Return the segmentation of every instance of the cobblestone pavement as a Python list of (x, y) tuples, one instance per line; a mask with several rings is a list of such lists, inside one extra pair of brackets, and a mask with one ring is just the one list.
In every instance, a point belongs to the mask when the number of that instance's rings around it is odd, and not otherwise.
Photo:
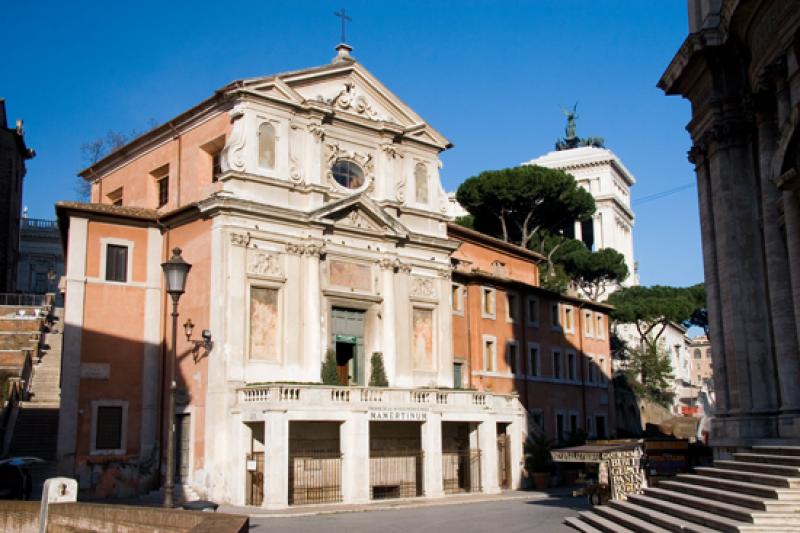
[(484, 533), (501, 530), (505, 533), (526, 532), (557, 533), (574, 531), (561, 523), (565, 517), (574, 516), (581, 510), (587, 508), (586, 500), (582, 498), (566, 497), (554, 497), (543, 499), (520, 499), (397, 509), (300, 516), (289, 518), (251, 517), (251, 531), (255, 533), (278, 531), (285, 533), (313, 532), (318, 533), (336, 532), (359, 533), (373, 532), (388, 533)]

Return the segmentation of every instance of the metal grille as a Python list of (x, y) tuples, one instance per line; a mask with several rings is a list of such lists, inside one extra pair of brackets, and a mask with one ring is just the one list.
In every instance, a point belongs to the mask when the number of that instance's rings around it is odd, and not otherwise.
[(263, 502), (264, 490), (264, 452), (255, 452), (247, 455), (248, 468), (247, 471), (247, 479), (248, 493), (247, 495), (248, 505), (261, 506)]
[(402, 498), (421, 496), (423, 491), (423, 452), (418, 450), (404, 450), (374, 450), (370, 452), (370, 498), (375, 499)]
[(289, 505), (332, 503), (342, 501), (341, 486), (341, 475), (342, 455), (340, 451), (318, 450), (312, 451), (299, 451), (289, 455)]
[(481, 492), (481, 455), (480, 450), (474, 449), (468, 449), (466, 450), (458, 450), (444, 451), (442, 454), (443, 487), (446, 494), (466, 492)]

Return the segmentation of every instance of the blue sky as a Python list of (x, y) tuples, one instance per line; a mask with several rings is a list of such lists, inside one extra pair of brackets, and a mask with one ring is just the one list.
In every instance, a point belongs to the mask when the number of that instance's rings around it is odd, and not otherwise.
[(560, 107), (579, 102), (578, 134), (602, 136), (639, 180), (633, 190), (635, 252), (643, 284), (689, 285), (703, 280), (696, 188), (690, 187), (659, 199), (637, 204), (636, 200), (692, 183), (695, 175), (685, 156), (691, 142), (684, 128), (690, 117), (689, 103), (676, 97), (666, 97), (654, 86), (687, 33), (686, 3), (682, 0), (643, 2), (636, 0), (463, 2), (215, 2), (205, 1), (69, 2), (48, 0), (32, 2), (6, 2), (0, 45), (6, 53), (0, 75), (0, 97), (6, 97), (9, 121), (24, 118), (28, 143), (39, 152), (29, 164), (23, 199), (33, 217), (52, 218), (54, 201), (75, 198), (75, 173), (84, 166), (79, 146), (110, 131), (146, 130), (153, 121), (163, 122), (205, 98), (231, 80), (327, 63), (339, 38), (339, 25), (332, 13), (343, 5), (354, 20), (347, 29), (354, 56), (456, 146), (442, 155), (444, 187), (453, 191), (464, 179), (483, 170), (515, 165), (552, 150), (554, 140), (563, 134), (564, 120)]

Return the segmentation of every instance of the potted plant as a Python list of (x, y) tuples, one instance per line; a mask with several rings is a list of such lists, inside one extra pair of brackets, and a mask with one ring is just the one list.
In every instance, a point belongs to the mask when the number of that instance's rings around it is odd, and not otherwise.
[(553, 443), (552, 439), (548, 439), (545, 435), (536, 435), (529, 437), (525, 444), (525, 468), (533, 480), (534, 485), (536, 489), (541, 490), (548, 488), (550, 484), (551, 472), (551, 455), (550, 453)]

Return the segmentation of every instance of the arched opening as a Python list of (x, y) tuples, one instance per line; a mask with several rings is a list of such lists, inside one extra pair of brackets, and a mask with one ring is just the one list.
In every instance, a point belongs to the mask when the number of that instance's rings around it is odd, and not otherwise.
[(259, 166), (266, 168), (275, 168), (276, 137), (276, 131), (274, 126), (268, 122), (264, 122), (259, 126), (258, 135), (258, 158)]
[(417, 202), (427, 204), (429, 200), (428, 174), (425, 165), (421, 163), (417, 163), (414, 171), (415, 185), (415, 197)]

